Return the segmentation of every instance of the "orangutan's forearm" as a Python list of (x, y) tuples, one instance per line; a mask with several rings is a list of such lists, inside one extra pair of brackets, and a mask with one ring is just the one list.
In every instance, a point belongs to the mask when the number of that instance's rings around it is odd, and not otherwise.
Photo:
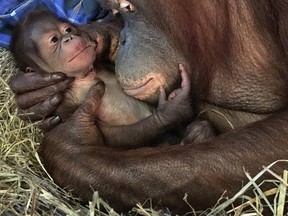
[[(182, 199), (187, 191), (188, 199), (192, 206), (207, 208), (214, 204), (225, 190), (230, 195), (240, 189), (245, 178), (244, 168), (253, 176), (261, 169), (261, 165), (267, 165), (275, 160), (288, 157), (288, 110), (238, 131), (221, 136), (209, 142), (195, 145), (181, 145), (151, 148), (145, 148), (127, 151), (107, 148), (107, 147), (93, 145), (89, 146), (83, 146), (68, 139), (62, 141), (63, 135), (49, 137), (53, 140), (46, 140), (44, 156), (48, 170), (59, 186), (73, 188), (74, 193), (90, 200), (93, 189), (99, 192), (104, 199), (108, 199), (110, 204), (117, 210), (127, 210), (138, 202), (143, 202), (148, 198), (153, 198), (154, 203), (161, 202), (165, 206), (175, 209), (184, 210), (186, 205)], [(63, 159), (71, 162), (62, 165)], [(283, 164), (278, 171), (288, 166)], [(221, 178), (228, 173), (230, 178)], [(53, 145), (58, 147), (57, 151), (53, 150)], [(269, 152), (273, 148), (273, 155)], [(259, 166), (254, 166), (256, 161)]]

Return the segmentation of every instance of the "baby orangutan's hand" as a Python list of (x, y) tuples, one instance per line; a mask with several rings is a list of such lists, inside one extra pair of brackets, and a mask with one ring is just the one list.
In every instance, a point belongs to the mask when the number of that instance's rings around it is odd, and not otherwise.
[(166, 100), (166, 95), (163, 87), (160, 88), (159, 105), (156, 111), (159, 118), (161, 122), (165, 125), (180, 123), (187, 121), (192, 120), (193, 115), (193, 111), (191, 101), (191, 83), (187, 72), (182, 64), (179, 64), (179, 68), (181, 73), (182, 80), (181, 87), (175, 90), (169, 95), (167, 99)]

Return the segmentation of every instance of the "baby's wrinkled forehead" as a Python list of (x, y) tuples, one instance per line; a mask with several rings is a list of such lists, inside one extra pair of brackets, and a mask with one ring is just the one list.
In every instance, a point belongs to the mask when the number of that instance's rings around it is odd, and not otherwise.
[(60, 27), (58, 26), (65, 23), (64, 22), (59, 20), (55, 18), (51, 19), (42, 19), (35, 22), (34, 23), (31, 27), (32, 30), (35, 29), (39, 31), (46, 32), (44, 31), (56, 30)]
[(32, 38), (38, 38), (42, 36), (44, 34), (54, 31), (59, 31), (59, 27), (63, 24), (65, 24), (64, 22), (52, 17), (53, 18), (47, 19), (41, 19), (36, 21), (32, 24), (29, 27), (29, 31)]

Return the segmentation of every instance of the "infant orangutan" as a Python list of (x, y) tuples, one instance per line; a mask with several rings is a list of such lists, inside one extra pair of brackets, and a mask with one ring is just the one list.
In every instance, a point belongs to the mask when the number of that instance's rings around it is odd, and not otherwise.
[[(72, 84), (71, 88), (65, 92), (65, 99), (56, 111), (56, 115), (58, 115), (65, 121), (81, 105), (84, 100), (86, 95), (91, 87), (99, 82), (103, 82), (104, 93), (101, 99), (101, 104), (98, 109), (96, 123), (103, 134), (105, 145), (116, 147), (125, 147), (130, 148), (134, 147), (147, 146), (168, 131), (192, 119), (192, 109), (190, 99), (190, 82), (186, 71), (183, 66), (180, 66), (182, 81), (181, 88), (175, 90), (166, 98), (164, 89), (159, 89), (159, 105), (156, 109), (152, 106), (126, 95), (118, 83), (113, 70), (113, 66), (102, 63), (96, 60), (98, 56), (103, 56), (106, 47), (103, 41), (99, 40), (68, 22), (60, 19), (50, 12), (37, 10), (30, 13), (16, 26), (12, 39), (10, 49), (19, 68), (23, 70), (28, 69), (38, 71), (42, 73), (53, 71), (60, 71), (71, 77), (75, 77), (75, 81)], [(202, 136), (206, 138), (215, 134), (209, 125), (210, 129), (205, 131)]]

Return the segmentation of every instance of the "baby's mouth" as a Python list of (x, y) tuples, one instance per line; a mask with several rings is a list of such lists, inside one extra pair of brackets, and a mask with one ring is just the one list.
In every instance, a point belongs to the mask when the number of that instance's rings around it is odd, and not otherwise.
[(68, 61), (68, 63), (72, 61), (77, 57), (88, 48), (91, 46), (89, 45), (87, 46), (79, 52), (73, 57)]

